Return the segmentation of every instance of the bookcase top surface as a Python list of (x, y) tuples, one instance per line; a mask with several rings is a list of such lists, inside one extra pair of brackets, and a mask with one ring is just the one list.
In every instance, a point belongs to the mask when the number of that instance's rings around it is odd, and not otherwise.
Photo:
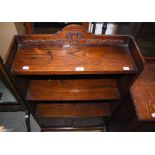
[(87, 33), (83, 27), (74, 25), (64, 28), (61, 32), (51, 35), (37, 35), (15, 36), (18, 43), (18, 47), (15, 56), (11, 71), (13, 74), (28, 75), (68, 74), (107, 74), (132, 73), (136, 71), (136, 66), (134, 61), (132, 57), (128, 42), (130, 38), (127, 36), (98, 36)]
[[(49, 47), (49, 46), (38, 48), (40, 47), (33, 47), (19, 48), (16, 55), (12, 68), (12, 72), (14, 73), (27, 74), (32, 74), (30, 73), (37, 74), (37, 73), (44, 74), (50, 74), (73, 73), (86, 72), (84, 73), (95, 72), (102, 73), (115, 72), (134, 71), (135, 68), (132, 59), (129, 55), (129, 51), (128, 47), (118, 46), (110, 46), (106, 45), (102, 47), (94, 46), (95, 47), (79, 46), (74, 46), (70, 45), (67, 47)], [(26, 69), (23, 68), (25, 67)]]

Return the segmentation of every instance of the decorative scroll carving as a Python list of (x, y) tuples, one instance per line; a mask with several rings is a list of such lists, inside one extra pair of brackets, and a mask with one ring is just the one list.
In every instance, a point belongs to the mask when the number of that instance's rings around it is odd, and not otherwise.
[(21, 43), (23, 44), (27, 44), (25, 45), (29, 44), (32, 45), (30, 44), (36, 45), (41, 44), (45, 44), (48, 45), (46, 44), (58, 45), (62, 45), (63, 44), (63, 40), (61, 39), (56, 40), (54, 39), (38, 39), (36, 40), (25, 40)]
[(86, 41), (86, 45), (107, 45), (105, 44), (109, 45), (113, 45), (114, 43), (114, 45), (121, 44), (126, 44), (126, 42), (122, 40), (118, 40), (106, 39), (90, 39)]
[(91, 46), (98, 45), (96, 46), (111, 45), (118, 45), (127, 44), (124, 40), (104, 39), (76, 39), (78, 38), (82, 38), (81, 34), (79, 33), (68, 33), (65, 39), (45, 39), (29, 40), (24, 40), (22, 43), (22, 45), (62, 45), (69, 44), (74, 45), (72, 44), (79, 45), (84, 45)]
[(115, 37), (117, 38), (102, 36), (96, 36), (91, 34), (87, 32), (88, 31), (81, 26), (79, 25), (70, 25), (66, 27), (61, 31), (56, 34), (49, 36), (47, 36), (47, 40), (45, 37), (41, 39), (42, 38), (37, 37), (32, 39), (31, 38), (26, 40), (22, 40), (20, 41), (20, 45), (24, 46), (25, 45), (31, 45), (35, 46), (42, 45), (40, 46), (49, 45), (59, 45), (57, 46), (66, 45), (82, 45), (93, 46), (114, 45), (112, 44), (117, 45), (127, 44), (127, 40), (123, 39), (123, 37)]
[(83, 37), (82, 33), (78, 31), (76, 32), (68, 32), (66, 35), (66, 39), (71, 40), (76, 40), (84, 38)]
[(67, 42), (71, 44), (79, 44), (80, 40), (83, 39), (83, 36), (81, 32), (77, 31), (75, 32), (68, 32), (66, 35), (65, 40), (66, 38), (65, 42)]

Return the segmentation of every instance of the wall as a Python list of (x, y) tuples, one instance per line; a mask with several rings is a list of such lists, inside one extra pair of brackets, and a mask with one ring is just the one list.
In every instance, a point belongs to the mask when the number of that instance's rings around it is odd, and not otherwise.
[(133, 35), (135, 37), (139, 31), (142, 25), (142, 23), (138, 22), (140, 23), (136, 22), (127, 22), (129, 23), (125, 22), (127, 23), (116, 23), (118, 24), (116, 32), (117, 34), (128, 35)]
[(18, 34), (23, 34), (25, 33), (25, 29), (24, 26), (22, 22), (18, 23), (10, 22), (0, 22), (0, 55), (2, 58), (3, 59), (4, 59), (8, 49), (13, 36), (13, 35)]

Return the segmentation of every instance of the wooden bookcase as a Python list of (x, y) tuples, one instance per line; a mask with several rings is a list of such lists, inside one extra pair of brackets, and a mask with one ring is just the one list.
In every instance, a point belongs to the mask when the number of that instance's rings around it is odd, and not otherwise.
[(40, 126), (42, 131), (63, 131), (78, 130), (82, 131), (93, 130), (105, 130), (105, 119), (114, 113), (116, 109), (126, 96), (132, 84), (143, 69), (144, 62), (138, 47), (134, 39), (130, 36), (123, 36), (119, 35), (113, 36), (102, 35), (102, 36), (93, 35), (87, 32), (85, 28), (79, 25), (69, 25), (60, 32), (50, 35), (35, 35), (15, 36), (10, 46), (5, 63), (6, 69), (13, 80), (20, 94), (26, 101), (28, 109)]

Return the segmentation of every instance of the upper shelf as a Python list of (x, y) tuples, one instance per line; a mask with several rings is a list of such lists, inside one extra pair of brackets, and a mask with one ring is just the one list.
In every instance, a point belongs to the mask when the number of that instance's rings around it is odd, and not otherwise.
[(29, 75), (39, 75), (62, 74), (112, 74), (119, 73), (123, 74), (129, 73), (133, 73), (137, 71), (137, 62), (134, 60), (138, 59), (139, 63), (144, 64), (139, 50), (135, 44), (135, 41), (129, 36), (97, 36), (87, 33), (85, 29), (78, 25), (70, 25), (57, 34), (49, 35), (35, 35), (19, 36), (15, 36), (18, 43), (18, 46), (12, 66), (12, 74)]

